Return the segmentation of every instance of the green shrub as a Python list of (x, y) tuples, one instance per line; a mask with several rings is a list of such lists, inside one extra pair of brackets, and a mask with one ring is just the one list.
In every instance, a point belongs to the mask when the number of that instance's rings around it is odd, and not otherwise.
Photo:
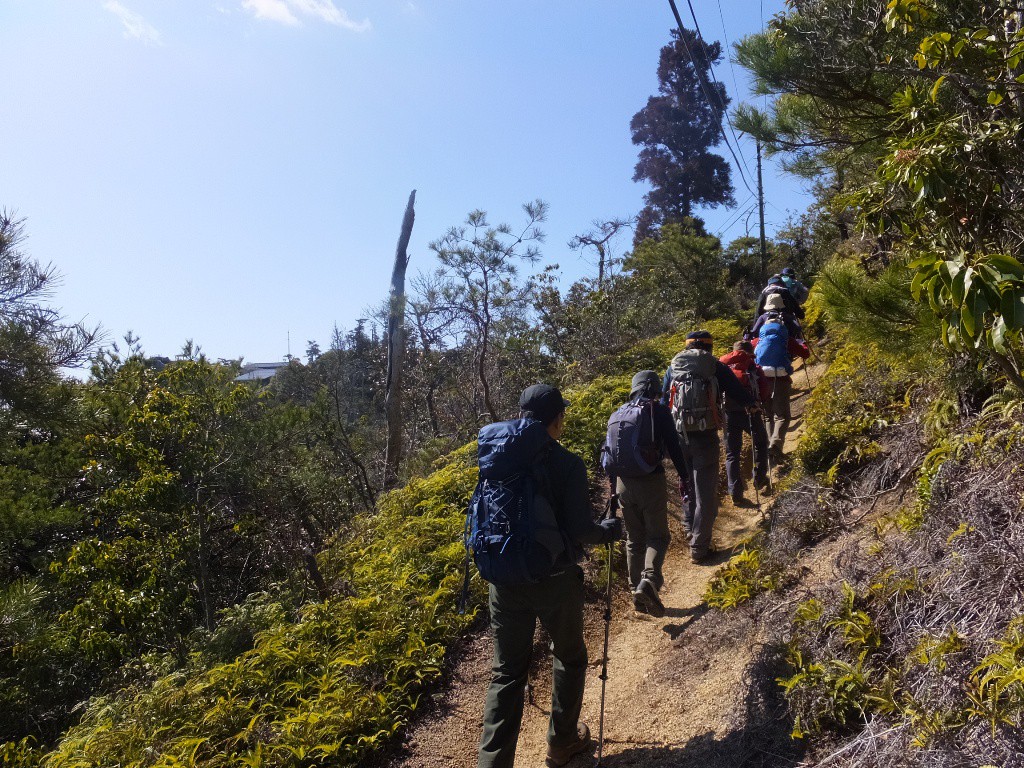
[(796, 716), (793, 734), (797, 738), (820, 734), (827, 730), (844, 731), (860, 723), (869, 711), (892, 711), (896, 706), (891, 685), (883, 669), (876, 669), (872, 662), (881, 645), (881, 637), (869, 614), (860, 607), (861, 600), (851, 586), (843, 582), (839, 603), (829, 608), (814, 597), (798, 606), (793, 618), (794, 635), (786, 647), (787, 661), (795, 673), (778, 680)]
[[(407, 721), (427, 686), (438, 680), (446, 648), (473, 618), (456, 611), (462, 584), (463, 547), (461, 541), (465, 504), (477, 477), (470, 447), (454, 453), (447, 466), (382, 498), (376, 515), (365, 520), (323, 555), (322, 569), (327, 578), (343, 585), (344, 596), (305, 606), (296, 622), (284, 622), (274, 605), (247, 607), (234, 623), (255, 627), (254, 646), (233, 659), (188, 673), (178, 672), (161, 678), (149, 688), (93, 700), (78, 727), (71, 729), (47, 763), (51, 768), (83, 765), (158, 764), (295, 766), (326, 762), (336, 765), (356, 765)], [(238, 645), (225, 629), (226, 650)]]
[(42, 750), (35, 746), (34, 739), (26, 737), (19, 741), (13, 742), (0, 743), (0, 766), (7, 768), (36, 768), (41, 765), (43, 754)]
[(876, 430), (896, 423), (908, 409), (907, 390), (918, 381), (908, 371), (893, 364), (873, 346), (849, 343), (841, 348), (811, 395), (805, 415), (805, 431), (796, 452), (798, 459), (807, 471), (833, 482), (840, 468), (854, 466), (879, 454), (881, 448), (872, 436)]
[(777, 589), (782, 574), (762, 563), (762, 551), (756, 546), (745, 547), (739, 553), (731, 558), (727, 565), (718, 571), (708, 585), (703, 598), (709, 606), (725, 610), (735, 608), (763, 592)]
[(993, 733), (1000, 726), (1019, 728), (1024, 717), (1024, 616), (1018, 616), (1009, 625), (1003, 637), (994, 641), (994, 650), (973, 671), (967, 683), (967, 694), (969, 702), (967, 713), (971, 716), (985, 721), (991, 726)]

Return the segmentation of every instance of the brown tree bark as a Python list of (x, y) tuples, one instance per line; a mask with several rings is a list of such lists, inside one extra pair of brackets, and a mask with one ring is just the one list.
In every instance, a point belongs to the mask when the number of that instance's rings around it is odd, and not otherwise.
[(405, 276), (409, 259), (407, 250), (414, 222), (415, 189), (410, 194), (404, 215), (393, 267), (391, 282), (389, 315), (387, 332), (388, 354), (386, 399), (387, 439), (384, 481), (385, 489), (396, 485), (403, 449), (403, 422), (401, 380), (406, 343), (404, 322), (406, 301), (405, 286)]

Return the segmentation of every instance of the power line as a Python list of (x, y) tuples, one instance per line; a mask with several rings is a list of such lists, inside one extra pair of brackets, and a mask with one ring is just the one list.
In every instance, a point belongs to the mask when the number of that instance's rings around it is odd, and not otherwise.
[(719, 237), (721, 238), (744, 217), (748, 215), (754, 211), (755, 207), (753, 204), (747, 207), (739, 210), (719, 229)]
[(720, 232), (724, 232), (734, 225), (736, 221), (746, 213), (746, 210), (749, 210), (750, 206), (745, 210), (744, 207), (753, 200), (755, 199), (756, 195), (751, 194), (744, 201), (737, 206), (736, 212), (726, 220), (726, 223), (720, 228)]
[[(731, 52), (731, 44), (729, 40), (721, 4), (721, 0), (717, 0), (718, 8), (723, 30), (723, 34), (727, 50)], [(729, 65), (732, 79), (734, 83), (735, 91), (738, 95), (740, 91), (737, 79), (736, 80), (735, 70), (732, 59), (730, 54), (727, 58)]]
[[(708, 46), (700, 29), (695, 13), (692, 0), (686, 0), (694, 23), (695, 31), (704, 51), (705, 57), (708, 61), (709, 66), (708, 71), (715, 85), (719, 85), (713, 68), (711, 65), (711, 59)], [(715, 89), (714, 93), (719, 99), (719, 103), (738, 149), (739, 151), (739, 140), (725, 104), (718, 95), (718, 93)], [(748, 174), (750, 170), (746, 163), (745, 158), (743, 158), (744, 167)]]
[[(668, 0), (676, 20), (679, 29), (680, 39), (693, 67), (703, 94), (709, 105), (715, 105), (709, 94), (710, 89), (705, 82), (704, 78), (701, 74), (695, 58), (687, 43), (683, 24), (674, 0)], [(724, 129), (719, 122), (719, 130), (728, 150), (734, 161), (745, 186), (751, 194), (756, 194), (751, 187), (744, 171), (744, 166), (740, 161)], [(727, 117), (727, 111), (723, 109)], [(709, 60), (709, 71), (711, 71)]]

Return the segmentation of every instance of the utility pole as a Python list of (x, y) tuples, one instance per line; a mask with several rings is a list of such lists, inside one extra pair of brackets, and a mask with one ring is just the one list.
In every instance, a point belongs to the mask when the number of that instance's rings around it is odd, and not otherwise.
[(757, 166), (758, 201), (759, 211), (760, 229), (761, 279), (764, 284), (767, 280), (766, 268), (767, 266), (767, 256), (765, 226), (765, 215), (764, 196), (762, 172), (762, 157), (761, 142), (756, 140)]

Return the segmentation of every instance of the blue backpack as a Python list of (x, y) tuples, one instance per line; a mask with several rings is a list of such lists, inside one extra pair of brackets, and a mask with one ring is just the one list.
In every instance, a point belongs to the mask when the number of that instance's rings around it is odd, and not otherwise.
[(558, 556), (566, 550), (565, 536), (558, 525), (554, 510), (542, 491), (547, 489), (547, 478), (541, 463), (551, 446), (551, 439), (543, 423), (529, 418), (489, 424), (480, 430), (478, 437), (479, 480), (469, 504), (466, 524), (467, 568), (470, 548), (481, 576), (490, 583), (501, 586), (535, 583), (550, 574)]
[(759, 340), (755, 349), (755, 362), (761, 366), (767, 376), (772, 377), (791, 375), (793, 371), (792, 366), (792, 359), (788, 351), (789, 334), (781, 314), (771, 313), (759, 332)]
[(613, 413), (608, 422), (606, 441), (602, 451), (602, 465), (609, 476), (631, 478), (646, 476), (655, 470), (662, 457), (654, 436), (654, 401), (648, 398), (640, 398), (626, 403)]

